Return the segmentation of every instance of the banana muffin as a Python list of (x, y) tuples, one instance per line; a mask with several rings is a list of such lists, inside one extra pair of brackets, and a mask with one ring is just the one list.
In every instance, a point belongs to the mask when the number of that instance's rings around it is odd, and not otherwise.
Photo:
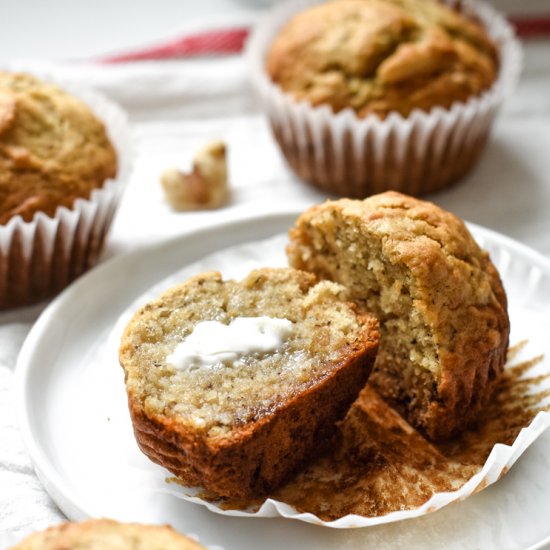
[(376, 315), (380, 323), (381, 337), (379, 353), (369, 382), (416, 427), (435, 440), (447, 438), (475, 422), (487, 402), (504, 367), (510, 327), (505, 293), (498, 274), (487, 253), (480, 249), (464, 224), (459, 218), (435, 205), (394, 192), (388, 192), (362, 201), (343, 199), (314, 207), (300, 216), (290, 232), (289, 261), (292, 266), (312, 272), (321, 278), (335, 281), (347, 287), (355, 301)]
[(66, 523), (32, 534), (10, 550), (203, 550), (203, 546), (192, 540), (178, 533), (171, 527), (167, 525), (146, 525), (134, 523), (123, 523), (108, 519), (95, 519), (76, 523)]
[(131, 138), (126, 116), (118, 106), (95, 92), (81, 89), (70, 93), (55, 85), (28, 74), (0, 71), (0, 310), (32, 304), (53, 296), (95, 263), (100, 254), (130, 170)]
[(135, 314), (123, 334), (120, 350), (120, 362), (124, 370), (130, 412), (137, 441), (142, 451), (151, 459), (171, 471), (186, 485), (202, 487), (212, 496), (238, 498), (259, 497), (281, 484), (311, 457), (327, 447), (335, 430), (335, 422), (341, 419), (366, 383), (376, 354), (378, 341), (377, 321), (371, 316), (358, 312), (355, 304), (348, 302), (346, 289), (327, 280), (319, 283), (314, 275), (295, 270), (266, 268), (253, 271), (243, 281), (225, 280), (216, 272), (201, 274), (170, 290)]
[(453, 184), (471, 171), (481, 157), (500, 105), (515, 85), (521, 64), (520, 46), (506, 18), (484, 3), (472, 1), (456, 2), (458, 12), (435, 0), (336, 0), (325, 2), (299, 0), (276, 8), (254, 31), (248, 46), (252, 80), (271, 125), (274, 136), (291, 169), (302, 179), (331, 194), (347, 197), (361, 198), (387, 190), (395, 190), (416, 196), (432, 192)]
[(406, 116), (415, 108), (427, 111), (436, 106), (448, 108), (455, 102), (463, 102), (489, 88), (495, 80), (498, 68), (498, 55), (496, 46), (481, 26), (440, 3), (429, 0), (339, 0), (320, 4), (294, 16), (277, 36), (267, 56), (267, 70), (272, 80), (298, 100), (305, 100), (314, 105), (328, 104), (335, 113), (350, 106), (360, 117), (373, 113), (383, 118), (393, 111)]
[(38, 211), (52, 217), (60, 205), (71, 209), (76, 198), (88, 198), (92, 190), (103, 185), (106, 180), (115, 176), (117, 172), (117, 156), (106, 132), (104, 124), (81, 101), (54, 85), (25, 74), (0, 71), (0, 224), (5, 224), (14, 216), (20, 215), (26, 221), (30, 221)]

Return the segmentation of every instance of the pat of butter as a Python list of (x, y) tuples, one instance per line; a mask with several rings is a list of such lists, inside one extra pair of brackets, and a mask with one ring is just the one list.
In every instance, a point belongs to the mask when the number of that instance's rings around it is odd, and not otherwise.
[(257, 354), (264, 354), (277, 351), (292, 333), (293, 322), (283, 318), (272, 318), (265, 316), (258, 317), (238, 317), (232, 320), (228, 325), (215, 321), (206, 321), (198, 323), (193, 330), (174, 350), (166, 359), (168, 364), (179, 370), (193, 370), (199, 368), (209, 368), (219, 365), (231, 366), (237, 363), (242, 357)]

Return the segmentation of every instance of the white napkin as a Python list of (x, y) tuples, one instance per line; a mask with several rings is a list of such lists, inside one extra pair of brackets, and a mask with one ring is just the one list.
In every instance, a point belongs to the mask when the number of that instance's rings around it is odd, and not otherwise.
[(65, 518), (44, 490), (36, 476), (18, 431), (12, 392), (13, 370), (20, 347), (41, 307), (33, 307), (18, 312), (0, 315), (0, 495), (0, 550), (17, 541), (20, 536), (39, 528), (45, 528)]

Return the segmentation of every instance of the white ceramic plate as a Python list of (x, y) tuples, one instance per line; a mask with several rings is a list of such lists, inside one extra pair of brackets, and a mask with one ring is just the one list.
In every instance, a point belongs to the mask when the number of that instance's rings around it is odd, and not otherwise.
[[(442, 548), (525, 549), (550, 536), (550, 431), (542, 435), (501, 481), (469, 499), (413, 520), (355, 530), (337, 531), (282, 519), (248, 519), (216, 515), (201, 506), (186, 502), (159, 488), (141, 473), (149, 470), (152, 480), (160, 471), (137, 450), (126, 408), (121, 372), (108, 354), (114, 326), (130, 304), (149, 291), (153, 286), (184, 267), (215, 252), (285, 232), (298, 215), (294, 212), (231, 222), (118, 257), (88, 273), (69, 288), (48, 307), (33, 328), (21, 352), (16, 371), (16, 387), (22, 433), (40, 479), (54, 500), (71, 520), (91, 516), (109, 516), (117, 519), (172, 524), (181, 531), (196, 533), (205, 544), (218, 544), (227, 549), (324, 548)], [(532, 315), (520, 326), (522, 334), (529, 328), (550, 330), (550, 262), (521, 244), (474, 225), (471, 229), (479, 243), (488, 249), (502, 274), (512, 310), (528, 310)]]

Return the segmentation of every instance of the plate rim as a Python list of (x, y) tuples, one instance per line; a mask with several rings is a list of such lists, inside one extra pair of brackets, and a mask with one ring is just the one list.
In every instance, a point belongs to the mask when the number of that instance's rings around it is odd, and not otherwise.
[(264, 213), (233, 217), (162, 239), (119, 254), (101, 263), (82, 275), (67, 287), (46, 306), (32, 326), (24, 341), (18, 356), (14, 370), (13, 389), (15, 400), (16, 419), (20, 434), (34, 470), (44, 489), (64, 514), (70, 519), (85, 519), (93, 516), (74, 494), (75, 490), (59, 473), (55, 465), (44, 448), (38, 444), (39, 438), (35, 437), (30, 421), (30, 414), (25, 414), (29, 407), (27, 395), (30, 390), (29, 381), (33, 371), (32, 353), (34, 349), (47, 330), (51, 320), (74, 296), (78, 298), (80, 289), (92, 283), (96, 279), (101, 280), (103, 274), (134, 259), (148, 255), (160, 249), (169, 249), (177, 243), (203, 237), (212, 236), (225, 228), (245, 227), (255, 223), (282, 223), (288, 219), (288, 227), (303, 209), (293, 209), (273, 212), (268, 214)]
[[(193, 239), (208, 238), (225, 229), (234, 231), (258, 224), (277, 224), (289, 228), (300, 213), (304, 211), (302, 207), (268, 213), (263, 213), (233, 217), (162, 239), (119, 254), (107, 260), (80, 277), (49, 303), (33, 325), (23, 344), (16, 362), (13, 385), (17, 423), (26, 450), (36, 473), (45, 490), (65, 515), (71, 519), (84, 519), (93, 516), (82, 502), (71, 483), (62, 476), (44, 446), (39, 444), (41, 438), (36, 436), (31, 424), (32, 403), (27, 398), (31, 388), (32, 374), (37, 367), (33, 360), (33, 350), (44, 336), (56, 314), (63, 311), (73, 299), (78, 299), (80, 289), (103, 279), (104, 274), (135, 259), (148, 256), (163, 249), (169, 250), (178, 243), (182, 244)], [(527, 259), (550, 277), (550, 259), (541, 253), (517, 240), (477, 224), (466, 222), (469, 229), (473, 233), (475, 238), (483, 238)], [(207, 250), (206, 255), (231, 245), (227, 245)], [(182, 254), (181, 266), (191, 263)], [(55, 361), (45, 367), (51, 370), (55, 368)], [(482, 249), (490, 243), (482, 243)], [(256, 240), (252, 234), (250, 241)], [(236, 244), (247, 242), (239, 240)], [(544, 540), (533, 544), (542, 544)]]

